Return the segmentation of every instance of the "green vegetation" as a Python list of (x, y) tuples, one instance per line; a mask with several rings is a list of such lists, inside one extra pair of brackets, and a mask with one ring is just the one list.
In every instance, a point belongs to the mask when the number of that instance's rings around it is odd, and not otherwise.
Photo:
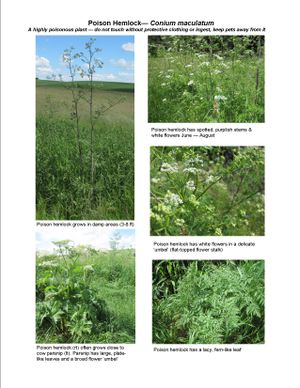
[(160, 344), (256, 344), (264, 343), (264, 261), (257, 260), (234, 261), (153, 261), (153, 343)]
[(59, 247), (55, 254), (44, 256), (37, 255), (36, 268), (36, 343), (134, 343), (135, 339), (135, 266), (134, 253), (133, 249), (101, 252), (87, 246), (71, 247), (69, 241), (60, 241), (55, 244)]
[[(37, 80), (36, 87), (36, 218), (45, 220), (56, 219), (80, 220), (85, 219), (134, 219), (134, 143), (133, 84), (95, 82), (94, 77), (97, 69), (104, 65), (96, 57), (98, 49), (93, 49), (94, 40), (90, 40), (86, 45), (87, 54), (74, 53), (73, 49), (65, 50), (63, 57), (70, 74), (71, 82)], [(88, 81), (76, 81), (79, 76), (86, 77)], [(79, 65), (78, 61), (84, 62), (84, 66)]]
[(202, 147), (151, 147), (151, 235), (168, 235), (231, 236), (264, 235), (264, 147), (217, 147), (206, 146)]
[[(94, 81), (94, 86), (95, 90), (110, 92), (123, 92), (134, 93), (134, 84), (132, 83), (115, 82), (101, 81)], [(62, 85), (62, 81), (48, 80), (42, 80), (36, 79), (36, 86), (39, 87), (45, 86), (46, 87), (58, 87), (63, 88), (72, 86), (72, 82), (65, 81)], [(76, 83), (77, 87), (88, 89), (89, 87), (89, 81), (77, 81)]]
[(149, 41), (148, 122), (205, 122), (229, 122), (236, 123), (251, 122), (249, 123), (264, 122), (264, 36), (150, 36)]

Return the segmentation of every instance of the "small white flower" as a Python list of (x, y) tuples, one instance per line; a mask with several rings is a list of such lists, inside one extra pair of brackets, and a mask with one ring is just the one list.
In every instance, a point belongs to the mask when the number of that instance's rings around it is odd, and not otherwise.
[(229, 67), (229, 65), (223, 62), (221, 64), (224, 68), (228, 69)]
[(190, 86), (192, 86), (194, 83), (194, 81), (192, 80), (190, 80), (187, 85)]
[(228, 99), (226, 98), (228, 97), (226, 97), (222, 95), (217, 95), (213, 97), (215, 98), (214, 99), (218, 101), (223, 100), (223, 101)]
[(206, 62), (202, 62), (201, 65), (204, 66), (208, 66), (211, 64), (209, 62), (205, 61)]
[(211, 183), (214, 179), (212, 175), (209, 175), (206, 180), (205, 183), (207, 184)]
[(193, 180), (189, 180), (186, 184), (186, 188), (191, 191), (193, 191), (197, 188), (195, 186), (195, 182)]
[(176, 219), (175, 221), (175, 225), (180, 227), (184, 225), (185, 224), (185, 220), (183, 219)]
[(215, 69), (213, 73), (216, 74), (216, 75), (221, 73), (221, 71), (217, 69)]
[(165, 98), (161, 101), (166, 102), (167, 100), (167, 98)]
[(216, 54), (214, 54), (215, 57), (220, 60), (222, 60), (224, 59), (220, 56)]
[(155, 177), (151, 179), (152, 184), (153, 183), (156, 183), (160, 182), (160, 178), (155, 178)]
[(187, 167), (194, 166), (192, 165), (196, 163), (202, 165), (203, 165), (203, 161), (199, 155), (197, 155), (193, 158), (191, 158), (185, 161), (185, 166)]
[(188, 167), (184, 169), (183, 172), (191, 173), (193, 174), (197, 174), (198, 170), (197, 168), (193, 167)]
[(49, 268), (53, 268), (58, 266), (58, 263), (57, 263), (53, 261), (46, 261), (42, 262), (38, 264), (40, 267)]
[(178, 172), (178, 167), (177, 163), (169, 164), (171, 163), (162, 163), (160, 171), (163, 172), (169, 172), (171, 173)]
[(189, 68), (192, 67), (192, 64), (189, 64), (185, 65), (185, 68)]

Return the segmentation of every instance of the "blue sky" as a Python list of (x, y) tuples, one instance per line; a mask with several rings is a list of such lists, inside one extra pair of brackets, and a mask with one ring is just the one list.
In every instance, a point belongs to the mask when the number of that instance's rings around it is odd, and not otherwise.
[[(102, 68), (97, 70), (97, 74), (94, 75), (94, 80), (116, 82), (134, 82), (134, 36), (93, 36), (96, 40), (94, 47), (102, 50), (96, 55), (104, 64)], [(53, 74), (62, 74), (65, 81), (70, 79), (66, 66), (62, 59), (64, 50), (73, 46), (76, 52), (85, 51), (85, 44), (92, 36), (67, 36), (36, 36), (36, 76), (40, 79), (46, 79)]]
[(117, 231), (120, 235), (120, 239), (118, 245), (119, 249), (134, 248), (135, 246), (135, 229), (111, 228), (88, 228), (50, 227), (39, 227), (36, 233), (36, 251), (44, 251), (53, 252), (56, 247), (53, 243), (53, 241), (67, 240), (71, 240), (74, 245), (89, 245), (97, 249), (110, 249), (110, 240)]

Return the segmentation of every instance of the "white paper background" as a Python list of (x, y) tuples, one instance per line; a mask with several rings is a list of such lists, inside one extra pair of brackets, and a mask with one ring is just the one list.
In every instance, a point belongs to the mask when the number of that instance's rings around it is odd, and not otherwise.
[[(50, 3), (6, 0), (2, 6), (2, 248), (2, 382), (4, 388), (35, 387), (62, 387), (103, 386), (107, 387), (140, 386), (176, 387), (187, 386), (232, 387), (277, 386), (296, 387), (299, 383), (298, 367), (299, 329), (299, 159), (299, 72), (298, 13), (296, 1), (272, 2), (213, 1), (204, 3), (188, 1), (181, 3), (156, 1), (146, 2), (110, 2), (88, 1), (79, 3), (54, 0)], [(153, 253), (149, 229), (149, 146), (159, 144), (191, 144), (188, 140), (184, 142), (150, 140), (151, 125), (147, 125), (147, 37), (143, 34), (136, 34), (135, 43), (136, 217), (137, 277), (136, 300), (136, 345), (125, 346), (129, 355), (118, 363), (36, 363), (35, 358), (35, 207), (35, 34), (26, 32), (29, 26), (50, 27), (86, 26), (89, 19), (101, 20), (114, 19), (126, 20), (135, 18), (146, 20), (214, 20), (217, 27), (266, 26), (266, 124), (253, 124), (255, 134), (246, 136), (221, 135), (200, 144), (219, 145), (266, 145), (266, 237), (250, 239), (258, 243), (255, 249), (235, 249), (211, 258), (257, 258), (266, 260), (266, 345), (243, 346), (243, 353), (180, 354), (154, 353), (151, 341), (151, 259), (163, 257)]]

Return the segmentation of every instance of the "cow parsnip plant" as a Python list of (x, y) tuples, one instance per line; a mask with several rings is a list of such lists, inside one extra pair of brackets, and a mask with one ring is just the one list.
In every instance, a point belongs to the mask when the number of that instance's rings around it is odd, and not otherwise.
[(264, 122), (264, 38), (259, 36), (152, 36), (149, 39), (149, 77), (148, 102), (149, 122)]
[(264, 149), (260, 147), (151, 147), (151, 235), (202, 235), (223, 236), (238, 235), (264, 235)]
[(264, 261), (259, 260), (229, 261), (189, 261), (181, 262), (169, 261), (153, 263), (153, 343), (178, 344), (258, 344), (264, 342)]
[(73, 342), (82, 343), (130, 343), (134, 342), (135, 325), (134, 320), (134, 285), (135, 281), (134, 268), (134, 258), (132, 250), (119, 251), (115, 250), (108, 253), (101, 253), (89, 247), (71, 247), (68, 240), (56, 242), (59, 251), (55, 254), (41, 257), (37, 257), (36, 276), (36, 334), (38, 343), (69, 343)]

